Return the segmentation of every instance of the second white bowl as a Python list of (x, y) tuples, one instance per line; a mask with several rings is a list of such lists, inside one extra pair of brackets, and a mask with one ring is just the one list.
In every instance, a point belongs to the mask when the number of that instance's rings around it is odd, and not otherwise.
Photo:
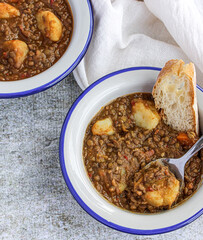
[(73, 33), (71, 41), (67, 49), (63, 55), (53, 66), (41, 73), (35, 76), (21, 80), (13, 81), (0, 81), (0, 98), (9, 98), (25, 96), (40, 92), (54, 85), (60, 81), (74, 70), (81, 60), (86, 52), (90, 43), (93, 31), (93, 14), (91, 5), (90, 0), (68, 0), (72, 10), (74, 23)]

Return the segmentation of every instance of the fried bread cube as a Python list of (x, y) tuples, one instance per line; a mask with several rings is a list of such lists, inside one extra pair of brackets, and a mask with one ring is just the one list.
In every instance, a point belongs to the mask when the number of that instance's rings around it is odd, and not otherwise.
[(39, 11), (36, 16), (37, 22), (38, 23), (38, 27), (41, 31), (45, 37), (49, 38), (50, 40), (55, 42), (60, 40), (60, 39), (62, 35), (62, 24), (61, 22), (55, 14), (49, 11)]

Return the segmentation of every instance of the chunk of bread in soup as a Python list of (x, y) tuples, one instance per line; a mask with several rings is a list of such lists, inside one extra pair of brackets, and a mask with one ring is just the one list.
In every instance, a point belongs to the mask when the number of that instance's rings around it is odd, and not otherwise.
[(20, 16), (20, 11), (16, 8), (9, 4), (5, 3), (0, 3), (0, 19), (7, 19), (15, 17)]
[(38, 27), (45, 37), (49, 38), (50, 40), (55, 42), (60, 40), (60, 39), (62, 35), (62, 24), (60, 20), (59, 20), (55, 14), (49, 11), (39, 11), (36, 16)]
[(92, 133), (95, 135), (111, 135), (115, 133), (113, 126), (113, 124), (111, 118), (106, 118), (102, 120), (98, 120), (92, 127)]
[[(24, 61), (28, 53), (28, 47), (26, 43), (20, 40), (9, 40), (11, 41), (6, 41), (3, 43), (3, 47), (4, 51), (12, 57), (14, 61), (14, 65), (16, 68), (20, 68)], [(11, 56), (10, 52), (13, 52), (12, 56)]]
[(145, 129), (151, 130), (152, 129), (156, 127), (160, 120), (160, 117), (154, 106), (153, 102), (146, 100), (139, 99), (135, 99), (132, 103), (132, 111), (136, 125)]

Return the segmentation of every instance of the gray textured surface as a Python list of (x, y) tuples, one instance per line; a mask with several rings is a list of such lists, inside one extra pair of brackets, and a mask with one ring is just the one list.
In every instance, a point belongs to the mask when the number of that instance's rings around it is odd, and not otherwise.
[(138, 236), (134, 236), (118, 232), (107, 227), (98, 222), (91, 217), (76, 203), (65, 184), (61, 172), (59, 162), (58, 151), (59, 137), (62, 124), (69, 108), (81, 91), (75, 82), (71, 74), (69, 77), (54, 87), (44, 92), (31, 96), (25, 98), (15, 99), (0, 100), (0, 132), (1, 130), (0, 140), (0, 240), (52, 240), (89, 239), (93, 240), (114, 239), (143, 239), (147, 240), (154, 239), (160, 240), (167, 239), (171, 240), (182, 239), (186, 240), (193, 239), (198, 240), (203, 239), (203, 216), (187, 226), (174, 232), (158, 236), (146, 237)]

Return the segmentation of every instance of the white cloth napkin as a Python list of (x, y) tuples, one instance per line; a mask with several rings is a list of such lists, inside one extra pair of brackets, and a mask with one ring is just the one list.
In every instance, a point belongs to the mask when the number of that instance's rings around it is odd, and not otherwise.
[(144, 2), (133, 0), (92, 0), (94, 15), (94, 19), (95, 23), (93, 36), (88, 50), (84, 58), (75, 70), (74, 75), (80, 87), (84, 89), (101, 77), (111, 72), (124, 68), (136, 66), (148, 66), (163, 67), (166, 62), (171, 59), (182, 59), (187, 62), (191, 61), (194, 62), (197, 68), (197, 81), (203, 88), (203, 0), (146, 0)]

